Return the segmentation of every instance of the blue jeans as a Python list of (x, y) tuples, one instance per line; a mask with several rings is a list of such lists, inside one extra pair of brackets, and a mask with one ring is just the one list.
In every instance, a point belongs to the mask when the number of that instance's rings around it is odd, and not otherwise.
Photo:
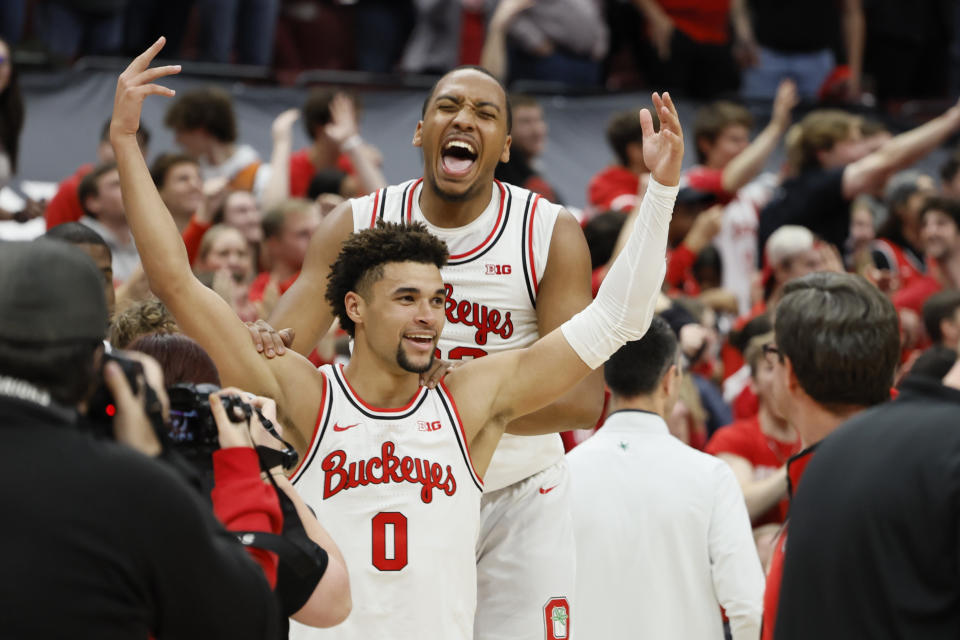
[(823, 83), (836, 65), (833, 53), (827, 49), (812, 53), (783, 53), (760, 46), (759, 65), (744, 70), (742, 74), (741, 94), (748, 99), (772, 100), (775, 96), (779, 82), (788, 77), (795, 81), (800, 99), (815, 99)]
[(241, 64), (268, 66), (272, 60), (276, 21), (279, 10), (279, 0), (198, 0), (201, 27), (202, 47), (201, 60), (213, 62), (231, 63), (231, 54), (236, 47), (237, 62)]

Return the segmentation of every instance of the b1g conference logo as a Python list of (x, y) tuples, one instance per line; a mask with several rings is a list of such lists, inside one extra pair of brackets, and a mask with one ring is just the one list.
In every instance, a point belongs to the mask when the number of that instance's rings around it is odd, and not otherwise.
[(545, 631), (545, 636), (546, 640), (562, 640), (569, 637), (570, 623), (569, 617), (570, 611), (568, 600), (564, 597), (557, 597), (548, 601), (544, 607)]

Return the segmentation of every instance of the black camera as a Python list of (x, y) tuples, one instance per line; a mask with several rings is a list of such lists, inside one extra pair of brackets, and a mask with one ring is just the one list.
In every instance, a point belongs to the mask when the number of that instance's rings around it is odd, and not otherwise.
[[(104, 437), (113, 438), (113, 419), (117, 411), (112, 394), (101, 377), (100, 382), (87, 404), (86, 425), (96, 434)], [(127, 358), (115, 353), (111, 354), (107, 353), (103, 357), (101, 365), (105, 367), (108, 362), (114, 362), (119, 365), (125, 376), (133, 394), (137, 395), (140, 391), (140, 385), (144, 375), (142, 365), (138, 361)]]

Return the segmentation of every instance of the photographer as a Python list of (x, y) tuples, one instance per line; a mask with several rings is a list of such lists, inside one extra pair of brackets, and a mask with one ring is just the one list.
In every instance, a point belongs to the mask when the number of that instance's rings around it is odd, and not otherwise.
[[(241, 396), (253, 409), (251, 435), (263, 460), (267, 462), (284, 511), (282, 537), (286, 540), (278, 550), (279, 562), (276, 590), (282, 613), (302, 624), (317, 627), (331, 627), (343, 621), (351, 611), (351, 601), (348, 572), (338, 547), (288, 480), (281, 466), (272, 466), (270, 451), (281, 451), (284, 444), (260, 423), (258, 413), (276, 428), (281, 438), (283, 431), (277, 420), (277, 405), (272, 399), (256, 396), (234, 389), (221, 392)], [(128, 348), (155, 357), (163, 371), (170, 392), (173, 418), (173, 439), (180, 443), (174, 446), (195, 466), (202, 476), (209, 477), (211, 449), (215, 448), (208, 425), (203, 424), (205, 389), (221, 384), (215, 364), (199, 344), (184, 335), (158, 333), (139, 337)], [(213, 479), (217, 487), (221, 484), (220, 469), (213, 467)], [(214, 459), (223, 453), (222, 449), (212, 452)], [(208, 440), (211, 446), (205, 448), (201, 443)], [(216, 493), (212, 497), (217, 510)]]
[[(78, 407), (86, 404), (99, 382), (107, 314), (100, 274), (88, 257), (72, 246), (46, 241), (31, 243), (0, 243), (0, 508), (6, 525), (0, 534), (5, 553), (0, 561), (0, 633), (3, 637), (128, 639), (159, 638), (268, 638), (276, 633), (276, 606), (262, 573), (234, 537), (217, 524), (210, 511), (168, 466), (143, 456), (160, 454), (160, 445), (146, 417), (143, 398), (152, 396), (145, 384), (157, 384), (160, 377), (156, 363), (141, 361), (134, 394), (116, 362), (104, 367), (105, 381), (113, 396), (113, 429), (116, 440), (139, 450), (95, 438), (78, 429)], [(228, 509), (220, 517), (243, 528), (280, 520), (276, 502)], [(241, 444), (243, 430), (234, 429), (235, 444)], [(224, 457), (243, 458), (245, 453), (239, 449)], [(163, 401), (162, 385), (155, 393)]]

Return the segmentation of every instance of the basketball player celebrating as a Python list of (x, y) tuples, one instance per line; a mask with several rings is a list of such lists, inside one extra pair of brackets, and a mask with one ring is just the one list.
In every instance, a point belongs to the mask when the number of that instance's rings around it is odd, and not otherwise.
[[(418, 374), (430, 369), (444, 323), (448, 290), (438, 269), (446, 264), (448, 247), (417, 224), (387, 225), (357, 233), (344, 245), (331, 269), (326, 298), (340, 322), (354, 337), (354, 355), (346, 368), (316, 368), (297, 354), (270, 360), (259, 357), (246, 329), (224, 301), (193, 277), (181, 239), (153, 184), (135, 138), (144, 97), (174, 94), (153, 81), (179, 71), (179, 66), (148, 68), (163, 45), (163, 38), (131, 63), (118, 82), (111, 132), (128, 216), (152, 288), (173, 312), (181, 328), (205, 347), (216, 363), (224, 383), (275, 398), (287, 424), (304, 443), (302, 465), (295, 473), (299, 486), (342, 549), (350, 570), (354, 608), (348, 620), (334, 631), (337, 638), (472, 638), (477, 575), (473, 547), (479, 527), (479, 503), (483, 477), (506, 425), (523, 425), (514, 418), (539, 410), (572, 388), (625, 342), (639, 338), (648, 328), (665, 270), (666, 238), (682, 162), (683, 138), (676, 110), (668, 95), (652, 97), (661, 119), (661, 131), (655, 134), (649, 112), (641, 111), (645, 158), (653, 176), (630, 240), (612, 267), (594, 303), (531, 346), (475, 359), (453, 370), (436, 390), (421, 387)], [(565, 610), (558, 603), (551, 608), (550, 637), (566, 636)]]
[[(423, 177), (349, 201), (328, 216), (314, 237), (299, 279), (281, 299), (269, 322), (276, 328), (295, 328), (294, 350), (306, 355), (331, 326), (333, 312), (322, 295), (330, 268), (346, 237), (381, 220), (397, 222), (419, 221), (447, 244), (451, 258), (441, 272), (446, 288), (446, 324), (438, 344), (437, 357), (454, 362), (528, 346), (583, 309), (591, 300), (589, 253), (581, 229), (571, 214), (530, 191), (493, 180), (498, 162), (509, 159), (511, 114), (502, 85), (484, 70), (467, 67), (451, 71), (440, 79), (426, 100), (412, 143), (423, 150)], [(575, 549), (569, 502), (569, 479), (559, 431), (594, 426), (602, 406), (602, 378), (594, 374), (554, 403), (509, 425), (486, 474), (477, 547), (478, 591), (475, 636), (478, 640), (542, 640), (549, 637), (554, 609), (575, 620), (570, 601), (575, 577)], [(541, 434), (518, 438), (510, 433)]]

